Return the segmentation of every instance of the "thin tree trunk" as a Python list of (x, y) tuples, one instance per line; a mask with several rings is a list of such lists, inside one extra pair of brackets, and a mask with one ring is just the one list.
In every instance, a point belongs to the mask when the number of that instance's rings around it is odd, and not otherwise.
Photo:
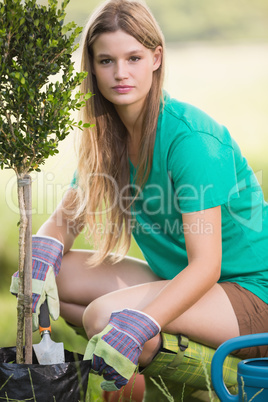
[(27, 221), (27, 225), (25, 235), (25, 249), (24, 272), (24, 309), (25, 331), (25, 364), (32, 364), (32, 206), (31, 179), (30, 175), (24, 176), (25, 184), (23, 187), (24, 191), (24, 195), (25, 209)]
[(23, 175), (18, 174), (17, 178), (18, 192), (18, 199), (20, 215), (19, 232), (19, 287), (17, 305), (17, 331), (16, 354), (16, 360), (18, 364), (24, 364), (23, 352), (24, 318), (24, 272), (25, 250), (25, 240), (27, 225), (27, 219), (25, 206), (24, 193), (24, 187), (28, 182), (28, 180), (25, 180)]

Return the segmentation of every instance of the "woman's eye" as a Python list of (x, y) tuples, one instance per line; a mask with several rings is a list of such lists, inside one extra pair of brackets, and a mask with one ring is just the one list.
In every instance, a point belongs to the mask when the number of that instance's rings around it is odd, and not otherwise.
[(131, 58), (130, 56), (130, 61), (132, 62), (136, 62), (140, 60), (140, 57), (136, 56), (132, 56)]
[(111, 63), (111, 59), (104, 59), (100, 61), (100, 64), (105, 65), (110, 64)]

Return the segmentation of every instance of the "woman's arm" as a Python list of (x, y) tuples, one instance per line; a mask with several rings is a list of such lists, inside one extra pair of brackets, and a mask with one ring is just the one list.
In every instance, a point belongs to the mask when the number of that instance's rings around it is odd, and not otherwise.
[(41, 226), (36, 235), (43, 236), (49, 236), (54, 238), (60, 241), (64, 246), (64, 253), (68, 252), (72, 246), (75, 239), (79, 233), (80, 233), (84, 226), (82, 222), (78, 220), (70, 219), (74, 211), (75, 205), (76, 194), (74, 189), (70, 188), (66, 193), (61, 202), (57, 208), (47, 221)]
[(181, 315), (201, 298), (218, 280), (220, 276), (222, 251), (221, 228), (221, 206), (193, 213), (183, 214), (184, 232), (188, 257), (188, 266), (171, 281), (167, 285), (143, 311), (153, 317), (159, 324), (162, 327)]

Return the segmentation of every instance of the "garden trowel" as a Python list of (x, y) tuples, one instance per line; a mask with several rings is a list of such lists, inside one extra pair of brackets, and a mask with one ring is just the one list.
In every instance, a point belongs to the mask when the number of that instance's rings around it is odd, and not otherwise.
[(46, 300), (40, 308), (39, 323), (39, 331), (42, 338), (40, 343), (33, 345), (34, 351), (39, 364), (43, 365), (56, 364), (60, 364), (65, 362), (64, 347), (63, 343), (57, 343), (51, 340), (51, 329), (47, 302)]

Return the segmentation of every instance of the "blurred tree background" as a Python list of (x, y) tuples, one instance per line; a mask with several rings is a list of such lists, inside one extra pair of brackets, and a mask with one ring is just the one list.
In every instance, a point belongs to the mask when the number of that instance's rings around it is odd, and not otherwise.
[[(267, 111), (268, 99), (268, 0), (227, 0), (223, 1), (203, 0), (148, 0), (147, 4), (151, 8), (163, 31), (167, 42), (167, 69), (165, 86), (171, 95), (183, 101), (194, 104), (228, 127), (232, 136), (236, 139), (257, 175), (264, 191), (266, 201), (268, 197), (268, 163), (267, 159), (268, 115)], [(17, 270), (18, 250), (18, 231), (15, 226), (19, 218), (16, 195), (16, 182), (12, 171), (0, 171), (0, 183), (1, 187), (0, 198), (0, 267), (1, 271), (0, 290), (0, 346), (15, 345), (16, 317), (16, 302), (14, 297), (9, 294), (10, 276)], [(67, 188), (76, 165), (74, 140), (76, 133), (72, 133), (59, 147), (59, 154), (49, 160), (42, 169), (41, 173), (33, 173), (33, 234), (38, 228), (53, 211)], [(74, 21), (83, 27), (92, 10), (102, 2), (98, 0), (70, 0), (67, 10), (66, 22)], [(56, 338), (64, 341), (66, 346), (80, 351), (85, 345), (75, 339), (72, 332), (61, 320), (53, 325)], [(141, 253), (133, 243), (129, 254), (141, 257)], [(76, 242), (75, 247), (86, 248), (82, 235)], [(78, 50), (76, 60), (78, 69), (80, 55)], [(40, 0), (40, 4), (47, 4), (47, 0)]]
[[(146, 2), (152, 11), (163, 31), (167, 42), (204, 41), (232, 41), (237, 40), (246, 42), (251, 41), (267, 41), (268, 29), (268, 2), (265, 0), (256, 0), (253, 2), (249, 0), (227, 0), (223, 1), (207, 0), (164, 0), (147, 0)], [(79, 25), (84, 26), (86, 20), (93, 9), (103, 2), (99, 0), (90, 0), (86, 2), (82, 0), (71, 0), (69, 7), (69, 13), (67, 19), (75, 20)], [(40, 4), (45, 4), (47, 0), (40, 0)]]

